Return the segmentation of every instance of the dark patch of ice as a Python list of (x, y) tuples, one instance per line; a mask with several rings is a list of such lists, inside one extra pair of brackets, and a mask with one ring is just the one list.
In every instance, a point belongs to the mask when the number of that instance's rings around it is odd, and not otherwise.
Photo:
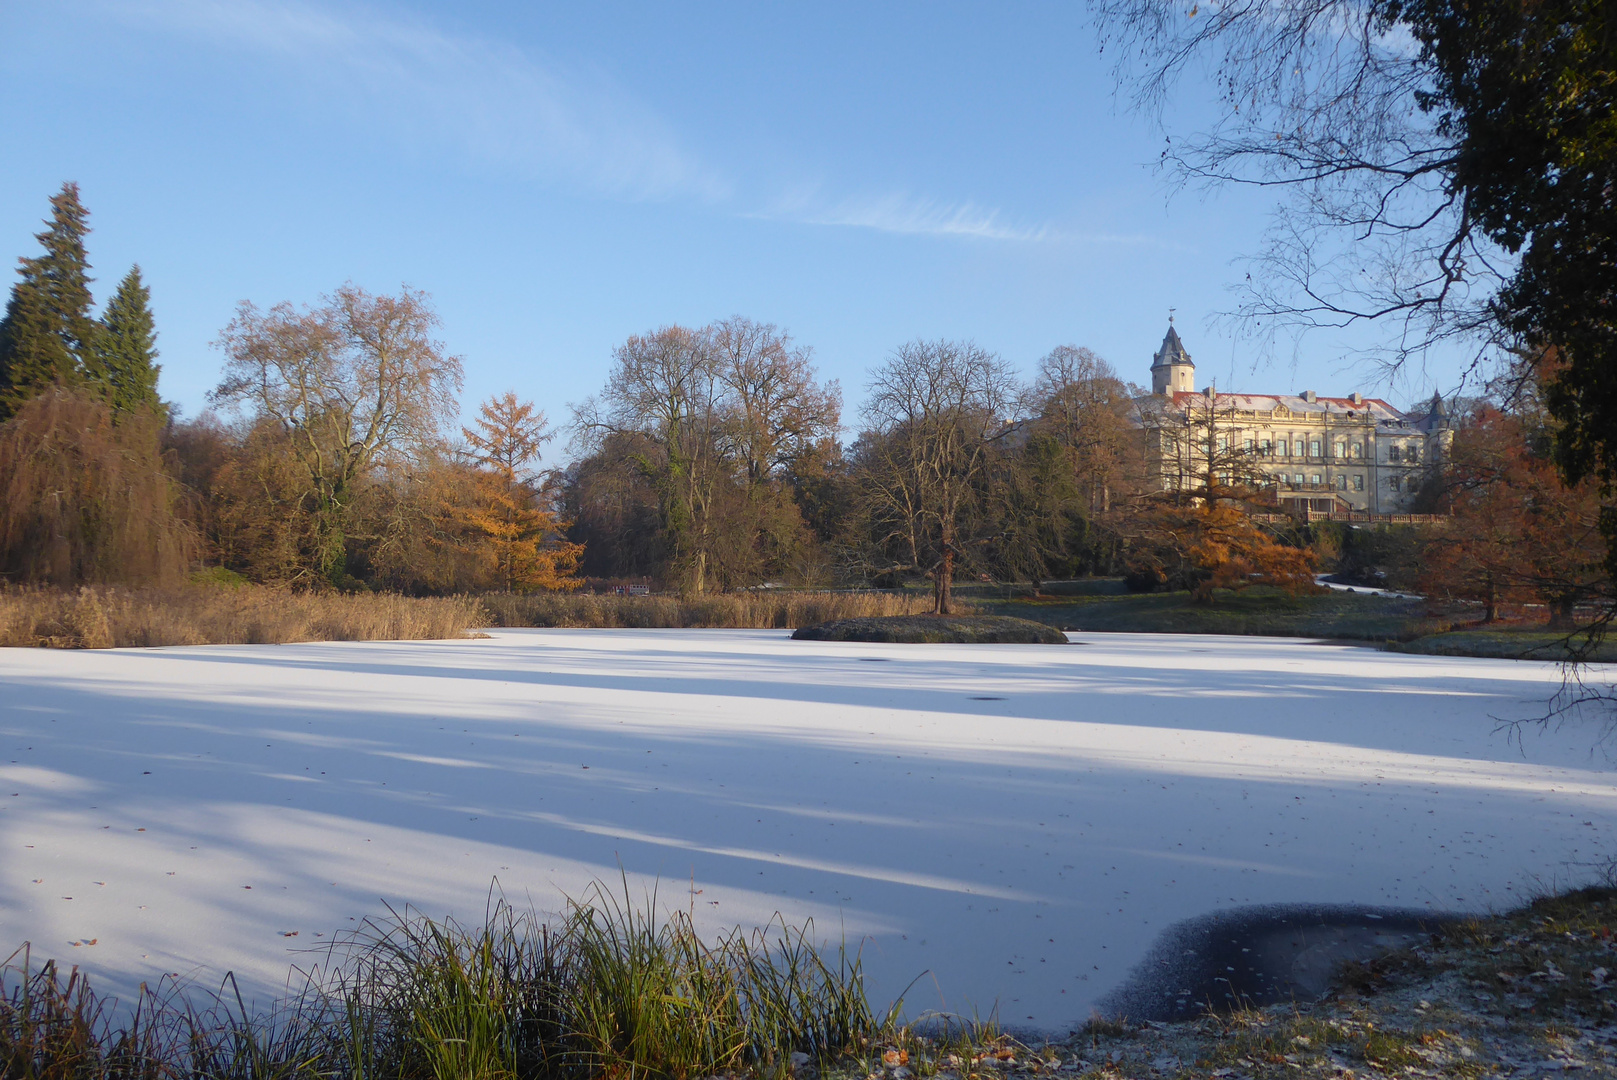
[(1239, 1007), (1293, 1000), (1315, 1000), (1326, 994), (1344, 962), (1367, 961), (1391, 950), (1418, 944), (1445, 923), (1465, 917), (1461, 914), (1356, 905), (1282, 904), (1226, 909), (1181, 922), (1166, 929), (1126, 981), (1096, 1004), (1101, 1016), (1160, 1021), (1186, 1020), (1210, 1011), (1226, 1012)]

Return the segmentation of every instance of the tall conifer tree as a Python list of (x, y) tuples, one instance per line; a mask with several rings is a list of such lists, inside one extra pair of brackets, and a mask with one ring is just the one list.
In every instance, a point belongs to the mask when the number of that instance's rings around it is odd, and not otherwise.
[(0, 321), (0, 420), (10, 416), (20, 404), (57, 382), (72, 382), (96, 361), (93, 354), (99, 326), (90, 314), (91, 300), (89, 270), (84, 244), (88, 214), (80, 202), (77, 184), (68, 182), (52, 200), (52, 215), (46, 230), (36, 236), (44, 249), (40, 256), (19, 258), (19, 280), (13, 287), (4, 319)]
[(125, 276), (107, 305), (101, 321), (102, 326), (96, 350), (96, 363), (90, 367), (89, 375), (107, 402), (116, 410), (124, 412), (161, 408), (156, 388), (160, 366), (154, 362), (157, 356), (155, 324), (149, 305), (150, 291), (143, 281), (138, 263)]

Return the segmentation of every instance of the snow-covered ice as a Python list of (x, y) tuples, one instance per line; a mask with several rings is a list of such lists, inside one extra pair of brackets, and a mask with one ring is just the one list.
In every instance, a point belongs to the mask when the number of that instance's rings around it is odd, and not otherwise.
[(476, 920), (495, 877), (508, 897), (554, 911), (594, 878), (650, 883), (712, 927), (811, 917), (824, 935), (863, 939), (874, 998), (882, 1002), (927, 970), (909, 997), (910, 1013), (940, 1005), (1050, 1029), (1081, 1020), (1170, 923), (1223, 907), (1270, 902), (1355, 902), (1459, 911), (1507, 905), (1541, 882), (1572, 880), (1613, 851), (1617, 782), (1590, 726), (1569, 725), (1508, 741), (1495, 719), (1537, 715), (1560, 684), (1553, 664), (1397, 655), (1297, 640), (1078, 634), (1076, 646), (911, 646), (789, 641), (785, 631), (495, 631), (488, 640), (96, 651), (0, 650), (0, 941), (80, 964), (113, 988), (174, 971), (212, 985), (226, 966), (264, 993), (282, 984), (300, 952), (389, 903)]

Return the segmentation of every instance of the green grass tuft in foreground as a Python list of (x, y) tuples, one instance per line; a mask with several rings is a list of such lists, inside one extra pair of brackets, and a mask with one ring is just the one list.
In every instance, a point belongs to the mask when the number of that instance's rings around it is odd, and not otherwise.
[(660, 913), (654, 894), (643, 908), (631, 903), (626, 880), (622, 897), (596, 884), (554, 927), (498, 901), (479, 928), (407, 913), (367, 925), (334, 947), (300, 994), (259, 1015), (249, 1015), (228, 979), (223, 993), (201, 1000), (172, 986), (143, 991), (131, 1010), (97, 996), (77, 969), (64, 976), (53, 960), (36, 965), (26, 946), (0, 967), (0, 1075), (9, 1080), (381, 1080), (545, 1080), (593, 1076), (682, 1080), (740, 1071), (781, 1075), (794, 1053), (823, 1061), (869, 1043), (894, 1025), (894, 1011), (877, 1018), (865, 999), (859, 954), (819, 948), (810, 925), (795, 928), (782, 920), (751, 934), (736, 930), (709, 943), (698, 935), (688, 912)]

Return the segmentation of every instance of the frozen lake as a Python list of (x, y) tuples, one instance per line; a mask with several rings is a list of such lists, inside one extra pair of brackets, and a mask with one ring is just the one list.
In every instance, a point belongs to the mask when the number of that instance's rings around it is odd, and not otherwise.
[(509, 898), (553, 911), (594, 878), (649, 883), (714, 927), (813, 917), (821, 934), (862, 939), (878, 1005), (923, 972), (908, 1009), (998, 1010), (1007, 1023), (1056, 1029), (1083, 1019), (1170, 923), (1215, 909), (1269, 902), (1354, 902), (1456, 911), (1509, 905), (1538, 884), (1582, 878), (1615, 848), (1617, 781), (1589, 726), (1571, 725), (1508, 743), (1494, 719), (1537, 715), (1560, 683), (1554, 665), (1398, 655), (1294, 640), (1077, 634), (1075, 646), (917, 646), (792, 642), (785, 631), (516, 631), (465, 642), (362, 643), (78, 652), (0, 649), (0, 956), (25, 940), (119, 988), (172, 971), (212, 984), (227, 966), (261, 989), (282, 985), (298, 953), (389, 903), (476, 920), (495, 877)]

